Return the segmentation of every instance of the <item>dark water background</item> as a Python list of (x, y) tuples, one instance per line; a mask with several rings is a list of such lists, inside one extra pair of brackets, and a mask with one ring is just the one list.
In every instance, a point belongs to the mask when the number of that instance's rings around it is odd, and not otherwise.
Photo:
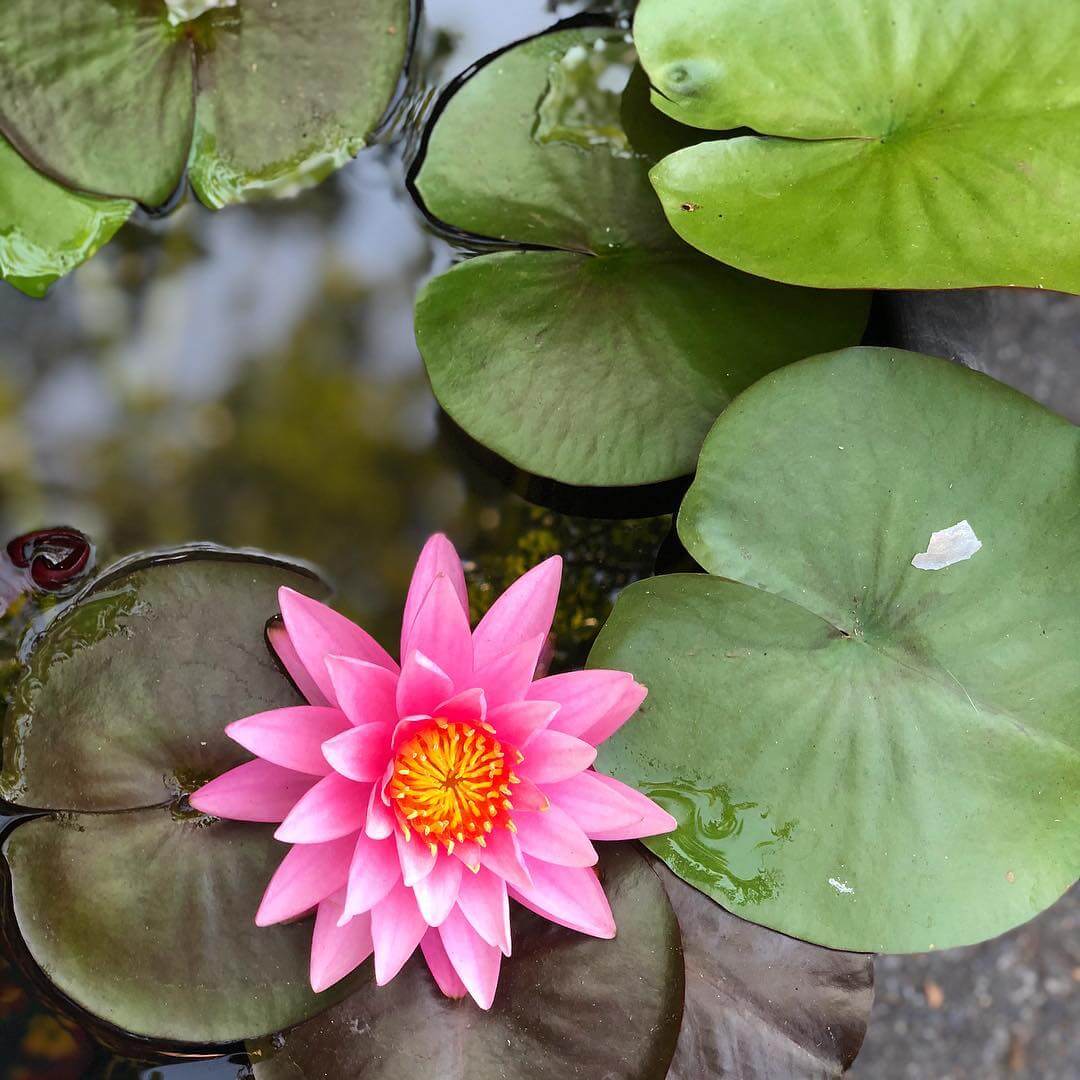
[[(456, 253), (428, 229), (407, 195), (403, 157), (438, 87), (489, 52), (593, 5), (532, 0), (427, 0), (408, 94), (382, 142), (326, 183), (294, 200), (209, 213), (192, 200), (166, 219), (127, 228), (100, 254), (37, 303), (0, 284), (0, 539), (46, 524), (72, 524), (94, 537), (101, 557), (199, 538), (292, 554), (322, 565), (338, 584), (341, 604), (384, 640), (392, 641), (412, 561), (428, 533), (444, 529), (471, 563), (474, 585), (493, 590), (552, 550), (568, 554), (568, 593), (561, 618), (562, 663), (580, 663), (618, 587), (680, 557), (667, 536), (679, 487), (609, 497), (569, 491), (516, 474), (469, 443), (436, 409), (413, 341), (412, 304), (418, 285), (450, 264)], [(1080, 1075), (1080, 897), (1075, 893), (1035, 923), (986, 946), (932, 956), (880, 960), (878, 1006), (855, 1075), (866, 1078), (1073, 1077)], [(876, 305), (873, 338), (961, 357), (1080, 420), (1080, 301), (1048, 294), (994, 292), (944, 298), (885, 297)], [(113, 1053), (42, 1002), (35, 988), (0, 956), (0, 1080), (72, 1080), (77, 1077), (231, 1079), (243, 1066), (225, 1061), (150, 1065)]]

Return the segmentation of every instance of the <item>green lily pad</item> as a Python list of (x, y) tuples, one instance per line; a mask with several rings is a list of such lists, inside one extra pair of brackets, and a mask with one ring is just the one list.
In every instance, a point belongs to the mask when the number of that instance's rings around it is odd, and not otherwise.
[(741, 1080), (815, 1080), (841, 1076), (854, 1061), (865, 1036), (873, 1000), (874, 968), (871, 956), (832, 950), (793, 939), (736, 917), (658, 863), (655, 867), (668, 893), (679, 921), (686, 971), (686, 998), (681, 1032), (667, 1080), (700, 1080), (704, 1077), (737, 1077)]
[(136, 1035), (189, 1043), (225, 1044), (267, 1033), (308, 1018), (342, 996), (350, 983), (318, 997), (308, 983), (311, 921), (270, 928), (255, 927), (254, 918), (262, 893), (285, 849), (271, 838), (274, 827), (178, 818), (167, 807), (112, 814), (59, 815), (33, 819), (13, 829), (3, 848), (12, 876), (13, 914), (32, 957), (63, 994), (96, 1016)]
[(0, 135), (0, 277), (29, 296), (42, 297), (51, 284), (96, 253), (127, 220), (134, 208), (130, 201), (101, 199), (74, 194), (32, 169)]
[[(671, 224), (689, 243), (728, 264), (777, 280), (819, 287), (951, 288), (1009, 284), (1080, 292), (1076, 205), (1080, 198), (1080, 144), (1075, 137), (1080, 78), (1072, 45), (1080, 34), (1080, 8), (1044, 0), (961, 0), (943, 5), (933, 0), (805, 3), (793, 0), (643, 0), (636, 13), (635, 36), (652, 83), (655, 104), (677, 120), (703, 128), (750, 128), (762, 134), (706, 143), (674, 153), (651, 176)], [(701, 206), (693, 215), (680, 208), (689, 201)]]
[(483, 1013), (468, 999), (453, 1001), (442, 996), (418, 954), (389, 985), (376, 989), (370, 963), (364, 967), (368, 984), (332, 1010), (287, 1034), (280, 1051), (268, 1042), (253, 1048), (255, 1080), (338, 1080), (345, 1075), (375, 1080), (413, 1080), (417, 1075), (457, 1080), (499, 1076), (500, 1080), (562, 1080), (570, 1076), (602, 1076), (611, 1080), (659, 1080), (666, 1077), (678, 1036), (684, 993), (683, 963), (678, 924), (662, 885), (642, 854), (629, 845), (611, 846), (602, 851), (600, 869), (619, 932), (613, 941), (598, 940), (555, 925), (515, 905), (512, 914), (513, 957), (503, 961), (499, 989), (491, 1010)]
[[(709, 575), (672, 575), (632, 585), (620, 598), (589, 663), (630, 670), (651, 689), (640, 715), (601, 747), (598, 766), (658, 798), (681, 822), (677, 833), (648, 842), (676, 873), (747, 919), (820, 944), (869, 951), (917, 951), (972, 943), (1003, 932), (1039, 913), (1067, 889), (1080, 869), (1080, 684), (1080, 549), (1077, 544), (1080, 444), (1078, 429), (997, 382), (944, 361), (891, 350), (853, 349), (804, 361), (761, 381), (724, 414), (710, 434), (679, 520), (680, 538)], [(917, 568), (932, 536), (965, 521), (982, 546), (968, 557), (935, 570)]]
[(438, 402), (473, 438), (527, 471), (575, 485), (635, 485), (690, 473), (706, 431), (734, 396), (769, 371), (813, 352), (858, 341), (869, 305), (864, 294), (816, 292), (775, 285), (718, 265), (682, 243), (666, 223), (647, 180), (649, 165), (687, 134), (648, 106), (645, 81), (629, 77), (637, 58), (624, 34), (607, 26), (559, 30), (524, 42), (494, 57), (452, 92), (434, 119), (414, 186), (430, 215), (459, 232), (509, 245), (547, 249), (500, 251), (469, 259), (429, 283), (415, 308), (417, 338)]
[(269, 559), (254, 559), (216, 549), (196, 548), (127, 561), (103, 573), (52, 620), (31, 651), (3, 723), (4, 770), (0, 777), (0, 797), (24, 807), (73, 811), (117, 811), (161, 804), (249, 758), (249, 754), (222, 734), (228, 720), (301, 702), (262, 642), (266, 620), (277, 612), (276, 589), (285, 584), (309, 594), (324, 592), (313, 573)]
[(163, 205), (177, 188), (190, 161), (190, 183), (203, 201), (214, 207), (264, 194), (287, 194), (324, 177), (363, 147), (394, 95), (409, 50), (410, 0), (308, 0), (302, 4), (265, 0), (240, 0), (234, 5), (212, 7), (190, 21), (172, 22), (165, 0), (72, 0), (45, 18), (35, 0), (12, 0), (5, 12), (5, 31), (0, 44), (0, 129), (29, 161), (70, 188), (96, 194), (134, 199), (151, 206)]
[(324, 589), (307, 569), (247, 553), (200, 546), (126, 560), (105, 572), (61, 609), (31, 643), (5, 719), (2, 797), (19, 805), (53, 812), (18, 824), (3, 845), (11, 876), (14, 918), (31, 955), (64, 995), (92, 1014), (133, 1034), (188, 1043), (229, 1043), (303, 1021), (347, 992), (348, 981), (329, 995), (314, 995), (308, 983), (310, 924), (256, 929), (253, 914), (284, 847), (272, 840), (273, 827), (213, 822), (185, 808), (178, 796), (248, 757), (223, 734), (226, 723), (254, 712), (299, 703), (299, 696), (270, 656), (264, 637), (265, 622), (277, 612), (276, 590), (283, 584), (316, 595)]

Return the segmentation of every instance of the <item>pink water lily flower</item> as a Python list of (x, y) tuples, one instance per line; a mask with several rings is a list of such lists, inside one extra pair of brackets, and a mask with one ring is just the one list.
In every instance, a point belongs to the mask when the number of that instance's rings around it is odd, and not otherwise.
[(316, 911), (309, 976), (316, 992), (333, 985), (374, 953), (376, 981), (382, 986), (397, 974), (418, 945), (440, 989), (450, 997), (470, 994), (483, 1009), (492, 1006), (502, 957), (511, 955), (509, 897), (558, 924), (604, 939), (616, 933), (610, 908), (595, 871), (594, 840), (627, 840), (671, 831), (675, 819), (637, 791), (592, 769), (598, 746), (632, 716), (647, 693), (627, 672), (593, 670), (533, 679), (553, 619), (561, 577), (561, 559), (550, 558), (515, 581), (470, 632), (466, 587), (460, 559), (445, 536), (429, 539), (415, 569), (403, 614), (400, 667), (373, 638), (334, 610), (286, 588), (279, 593), (284, 626), (271, 635), (273, 648), (310, 704), (263, 713), (229, 724), (227, 734), (258, 757), (220, 776), (191, 796), (192, 806), (210, 815), (244, 821), (280, 822), (275, 838), (292, 846), (270, 881), (255, 920), (264, 927)]

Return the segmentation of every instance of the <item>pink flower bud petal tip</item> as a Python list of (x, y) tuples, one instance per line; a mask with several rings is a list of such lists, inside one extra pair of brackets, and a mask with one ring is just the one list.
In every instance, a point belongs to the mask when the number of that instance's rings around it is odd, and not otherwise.
[(236, 720), (225, 730), (257, 757), (205, 785), (190, 798), (195, 809), (222, 818), (280, 823), (276, 837), (292, 845), (267, 888), (255, 921), (266, 926), (316, 910), (311, 965), (311, 985), (323, 991), (374, 954), (377, 983), (390, 981), (419, 946), (437, 984), (450, 997), (469, 995), (485, 1010), (493, 1003), (502, 958), (511, 954), (509, 898), (574, 931), (606, 939), (616, 934), (611, 910), (595, 872), (595, 841), (639, 838), (673, 831), (677, 822), (644, 795), (592, 769), (598, 745), (632, 717), (647, 693), (628, 673), (593, 670), (534, 679), (555, 611), (562, 569), (560, 557), (549, 558), (514, 582), (471, 631), (462, 565), (449, 539), (437, 534), (427, 542), (417, 564), (404, 608), (400, 667), (368, 634), (326, 606), (284, 588), (279, 596), (283, 621), (269, 640), (309, 704)]

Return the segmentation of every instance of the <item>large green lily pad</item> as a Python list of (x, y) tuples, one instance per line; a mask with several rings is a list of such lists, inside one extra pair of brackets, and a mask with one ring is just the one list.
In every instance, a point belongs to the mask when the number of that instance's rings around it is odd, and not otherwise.
[(428, 212), (448, 227), (519, 248), (470, 258), (428, 284), (416, 304), (417, 339), (437, 398), (450, 416), (478, 441), (527, 471), (577, 485), (633, 485), (689, 474), (708, 426), (737, 393), (764, 374), (811, 352), (856, 342), (866, 321), (867, 299), (861, 294), (801, 290), (769, 283), (718, 265), (682, 243), (665, 222), (648, 182), (648, 167), (687, 134), (648, 106), (645, 81), (629, 77), (637, 58), (624, 34), (607, 26), (561, 30), (533, 38), (493, 57), (454, 91), (436, 114), (414, 185)]
[(605, 847), (600, 869), (619, 932), (613, 941), (599, 940), (559, 927), (515, 905), (512, 915), (513, 956), (503, 961), (499, 988), (492, 1010), (483, 1013), (468, 998), (456, 1002), (441, 995), (418, 953), (389, 985), (376, 990), (370, 964), (364, 968), (370, 985), (320, 1017), (287, 1034), (279, 1052), (269, 1042), (254, 1048), (256, 1080), (337, 1080), (346, 1076), (377, 1080), (411, 1080), (419, 1075), (452, 1080), (498, 1077), (502, 1080), (562, 1080), (570, 1076), (604, 1077), (613, 1080), (662, 1080), (667, 1074), (678, 1036), (685, 983), (679, 927), (662, 885), (642, 855), (629, 845)]
[(98, 199), (70, 192), (28, 166), (5, 139), (0, 135), (0, 277), (31, 297), (42, 297), (52, 283), (89, 258), (125, 223), (135, 206), (130, 201)]
[(874, 962), (868, 955), (827, 949), (797, 940), (736, 917), (658, 863), (656, 867), (678, 917), (686, 971), (686, 995), (682, 1025), (668, 1080), (700, 1080), (705, 1077), (731, 1077), (740, 1080), (816, 1080), (840, 1076), (853, 1063), (865, 1036), (873, 1000)]
[[(1080, 545), (1080, 435), (1075, 427), (989, 378), (940, 360), (890, 350), (854, 349), (805, 361), (761, 381), (724, 414), (710, 435), (679, 519), (680, 537), (709, 575), (672, 575), (633, 585), (621, 596), (589, 663), (630, 670), (651, 689), (640, 715), (600, 749), (599, 766), (653, 795), (679, 819), (679, 831), (649, 844), (681, 877), (748, 919), (823, 945), (872, 951), (916, 951), (972, 943), (1005, 931), (1048, 907), (1080, 871)], [(969, 557), (933, 571), (912, 565), (932, 536), (965, 520), (982, 546)]]
[(305, 1019), (337, 1000), (350, 984), (317, 998), (308, 985), (309, 924), (257, 929), (253, 921), (263, 889), (285, 848), (272, 840), (272, 827), (210, 821), (184, 808), (180, 795), (247, 757), (222, 732), (228, 722), (256, 711), (299, 703), (296, 691), (271, 659), (263, 637), (265, 622), (277, 612), (276, 589), (283, 584), (316, 595), (324, 590), (311, 572), (273, 559), (213, 548), (190, 548), (129, 560), (106, 571), (56, 615), (31, 645), (5, 721), (3, 797), (22, 806), (51, 812), (16, 825), (3, 846), (10, 869), (14, 918), (34, 960), (69, 999), (105, 1021), (137, 1035), (188, 1043), (226, 1043), (257, 1036)]
[(675, 153), (655, 168), (652, 178), (671, 224), (692, 245), (729, 264), (776, 280), (826, 287), (949, 288), (983, 285), (1021, 285), (1080, 292), (1080, 254), (1076, 208), (1080, 195), (1080, 142), (1076, 138), (1080, 83), (1073, 45), (1080, 35), (1080, 7), (1043, 0), (906, 0), (819, 0), (642, 0), (635, 19), (635, 38), (655, 89), (654, 103), (677, 120), (705, 128), (749, 127), (762, 135), (707, 142)]
[(71, 0), (44, 15), (36, 0), (12, 0), (5, 7), (5, 30), (0, 43), (0, 130), (33, 165), (72, 189), (160, 206), (178, 188), (189, 160), (191, 185), (202, 200), (213, 207), (263, 194), (285, 194), (322, 178), (361, 149), (393, 98), (406, 57), (410, 34), (410, 0), (307, 0), (303, 3), (245, 0), (206, 11), (191, 21), (172, 22), (165, 0)]

